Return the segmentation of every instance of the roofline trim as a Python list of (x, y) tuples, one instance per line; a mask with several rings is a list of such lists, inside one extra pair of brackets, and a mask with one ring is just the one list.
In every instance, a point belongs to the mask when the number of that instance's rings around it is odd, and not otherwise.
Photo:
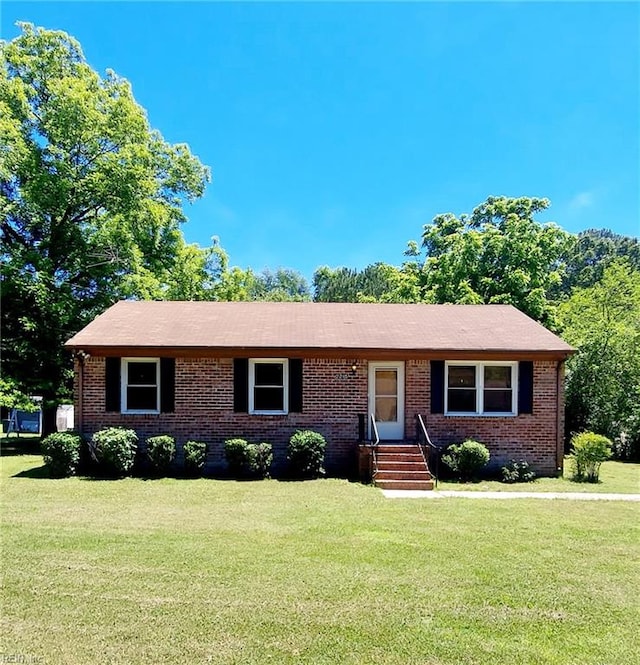
[(66, 343), (65, 348), (75, 352), (82, 351), (92, 356), (105, 357), (126, 357), (130, 356), (153, 357), (215, 358), (264, 357), (317, 358), (339, 359), (344, 358), (363, 360), (368, 359), (439, 359), (448, 360), (499, 359), (523, 360), (544, 359), (563, 360), (575, 353), (576, 349), (497, 349), (493, 348), (479, 349), (419, 349), (397, 348), (386, 349), (374, 348), (326, 347), (232, 347), (126, 346), (103, 346)]

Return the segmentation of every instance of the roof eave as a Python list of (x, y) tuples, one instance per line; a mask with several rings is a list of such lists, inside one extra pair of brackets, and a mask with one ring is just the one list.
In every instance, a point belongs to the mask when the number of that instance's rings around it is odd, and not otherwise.
[(381, 359), (428, 359), (459, 360), (488, 359), (492, 360), (509, 359), (528, 360), (543, 359), (564, 360), (577, 351), (570, 347), (565, 349), (487, 348), (464, 349), (448, 348), (431, 349), (427, 348), (371, 348), (349, 347), (262, 347), (236, 346), (232, 347), (192, 346), (100, 345), (75, 343), (71, 339), (64, 347), (72, 351), (82, 351), (91, 356), (109, 357), (210, 357), (223, 358), (246, 357), (275, 357)]

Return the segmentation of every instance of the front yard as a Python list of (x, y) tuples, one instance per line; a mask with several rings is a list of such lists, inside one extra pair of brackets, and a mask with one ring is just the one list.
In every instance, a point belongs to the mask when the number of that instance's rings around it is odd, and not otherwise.
[(571, 463), (566, 457), (564, 465), (566, 477), (554, 478), (537, 478), (534, 482), (508, 484), (503, 482), (485, 480), (478, 482), (463, 483), (447, 481), (439, 481), (438, 490), (492, 491), (557, 492), (621, 493), (631, 494), (640, 493), (640, 464), (615, 461), (604, 462), (601, 468), (599, 483), (578, 483), (570, 480), (571, 472)]
[[(146, 480), (95, 481), (79, 478), (56, 480), (41, 477), (39, 455), (2, 457), (2, 658), (22, 657), (14, 662), (65, 663), (335, 663), (436, 664), (445, 663), (626, 664), (640, 661), (636, 627), (640, 624), (638, 503), (541, 501), (498, 502), (443, 499), (436, 501), (388, 501), (374, 488), (336, 480), (295, 483), (268, 481), (242, 483), (208, 480)], [(602, 491), (635, 491), (614, 489), (603, 483)]]

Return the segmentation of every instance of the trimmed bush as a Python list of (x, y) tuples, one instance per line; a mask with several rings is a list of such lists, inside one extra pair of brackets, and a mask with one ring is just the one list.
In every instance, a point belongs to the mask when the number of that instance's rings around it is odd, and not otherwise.
[(146, 455), (155, 473), (164, 474), (168, 472), (176, 456), (176, 447), (174, 438), (167, 435), (162, 435), (151, 437), (146, 440)]
[(201, 476), (206, 462), (207, 448), (206, 443), (190, 440), (183, 445), (185, 472), (191, 476)]
[(234, 477), (244, 477), (246, 468), (248, 455), (247, 448), (249, 444), (245, 439), (237, 438), (226, 440), (224, 444), (224, 451), (229, 473)]
[(508, 483), (517, 483), (532, 482), (536, 477), (535, 472), (530, 467), (529, 463), (523, 460), (521, 461), (515, 461), (513, 460), (501, 468), (503, 482)]
[(270, 469), (273, 459), (272, 445), (265, 442), (258, 444), (249, 444), (250, 452), (250, 471), (255, 477), (262, 478), (270, 478)]
[(110, 427), (96, 432), (92, 437), (90, 447), (93, 455), (100, 467), (102, 472), (115, 477), (123, 477), (130, 473), (134, 464), (138, 438), (135, 430), (116, 427)]
[(320, 433), (310, 430), (299, 430), (291, 436), (287, 451), (287, 457), (291, 473), (294, 477), (305, 478), (316, 478), (324, 475), (324, 457), (326, 445), (326, 440)]
[(460, 444), (453, 444), (448, 447), (446, 454), (442, 456), (442, 461), (463, 481), (475, 480), (482, 468), (486, 466), (490, 458), (490, 453), (485, 445), (476, 441), (469, 439)]
[(608, 460), (612, 455), (612, 443), (607, 437), (591, 432), (584, 432), (579, 434), (574, 435), (571, 440), (571, 453), (570, 458), (573, 464), (573, 471), (572, 480), (578, 482), (590, 482), (595, 483), (599, 481), (599, 471), (602, 462)]
[(80, 451), (82, 443), (82, 439), (79, 435), (66, 432), (60, 432), (51, 434), (41, 441), (41, 448), (45, 464), (47, 467), (51, 476), (59, 478), (71, 476), (76, 473), (80, 459)]
[(230, 474), (236, 478), (265, 478), (269, 477), (269, 471), (273, 459), (272, 446), (267, 443), (254, 444), (248, 442), (244, 439), (237, 438), (224, 441), (225, 456)]

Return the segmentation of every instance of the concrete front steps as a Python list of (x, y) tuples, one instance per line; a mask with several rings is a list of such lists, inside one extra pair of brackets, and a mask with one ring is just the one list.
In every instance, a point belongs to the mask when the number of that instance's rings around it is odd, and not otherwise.
[(387, 490), (434, 490), (434, 482), (418, 445), (403, 443), (378, 444), (376, 453), (377, 469), (374, 473), (373, 482), (376, 487)]

